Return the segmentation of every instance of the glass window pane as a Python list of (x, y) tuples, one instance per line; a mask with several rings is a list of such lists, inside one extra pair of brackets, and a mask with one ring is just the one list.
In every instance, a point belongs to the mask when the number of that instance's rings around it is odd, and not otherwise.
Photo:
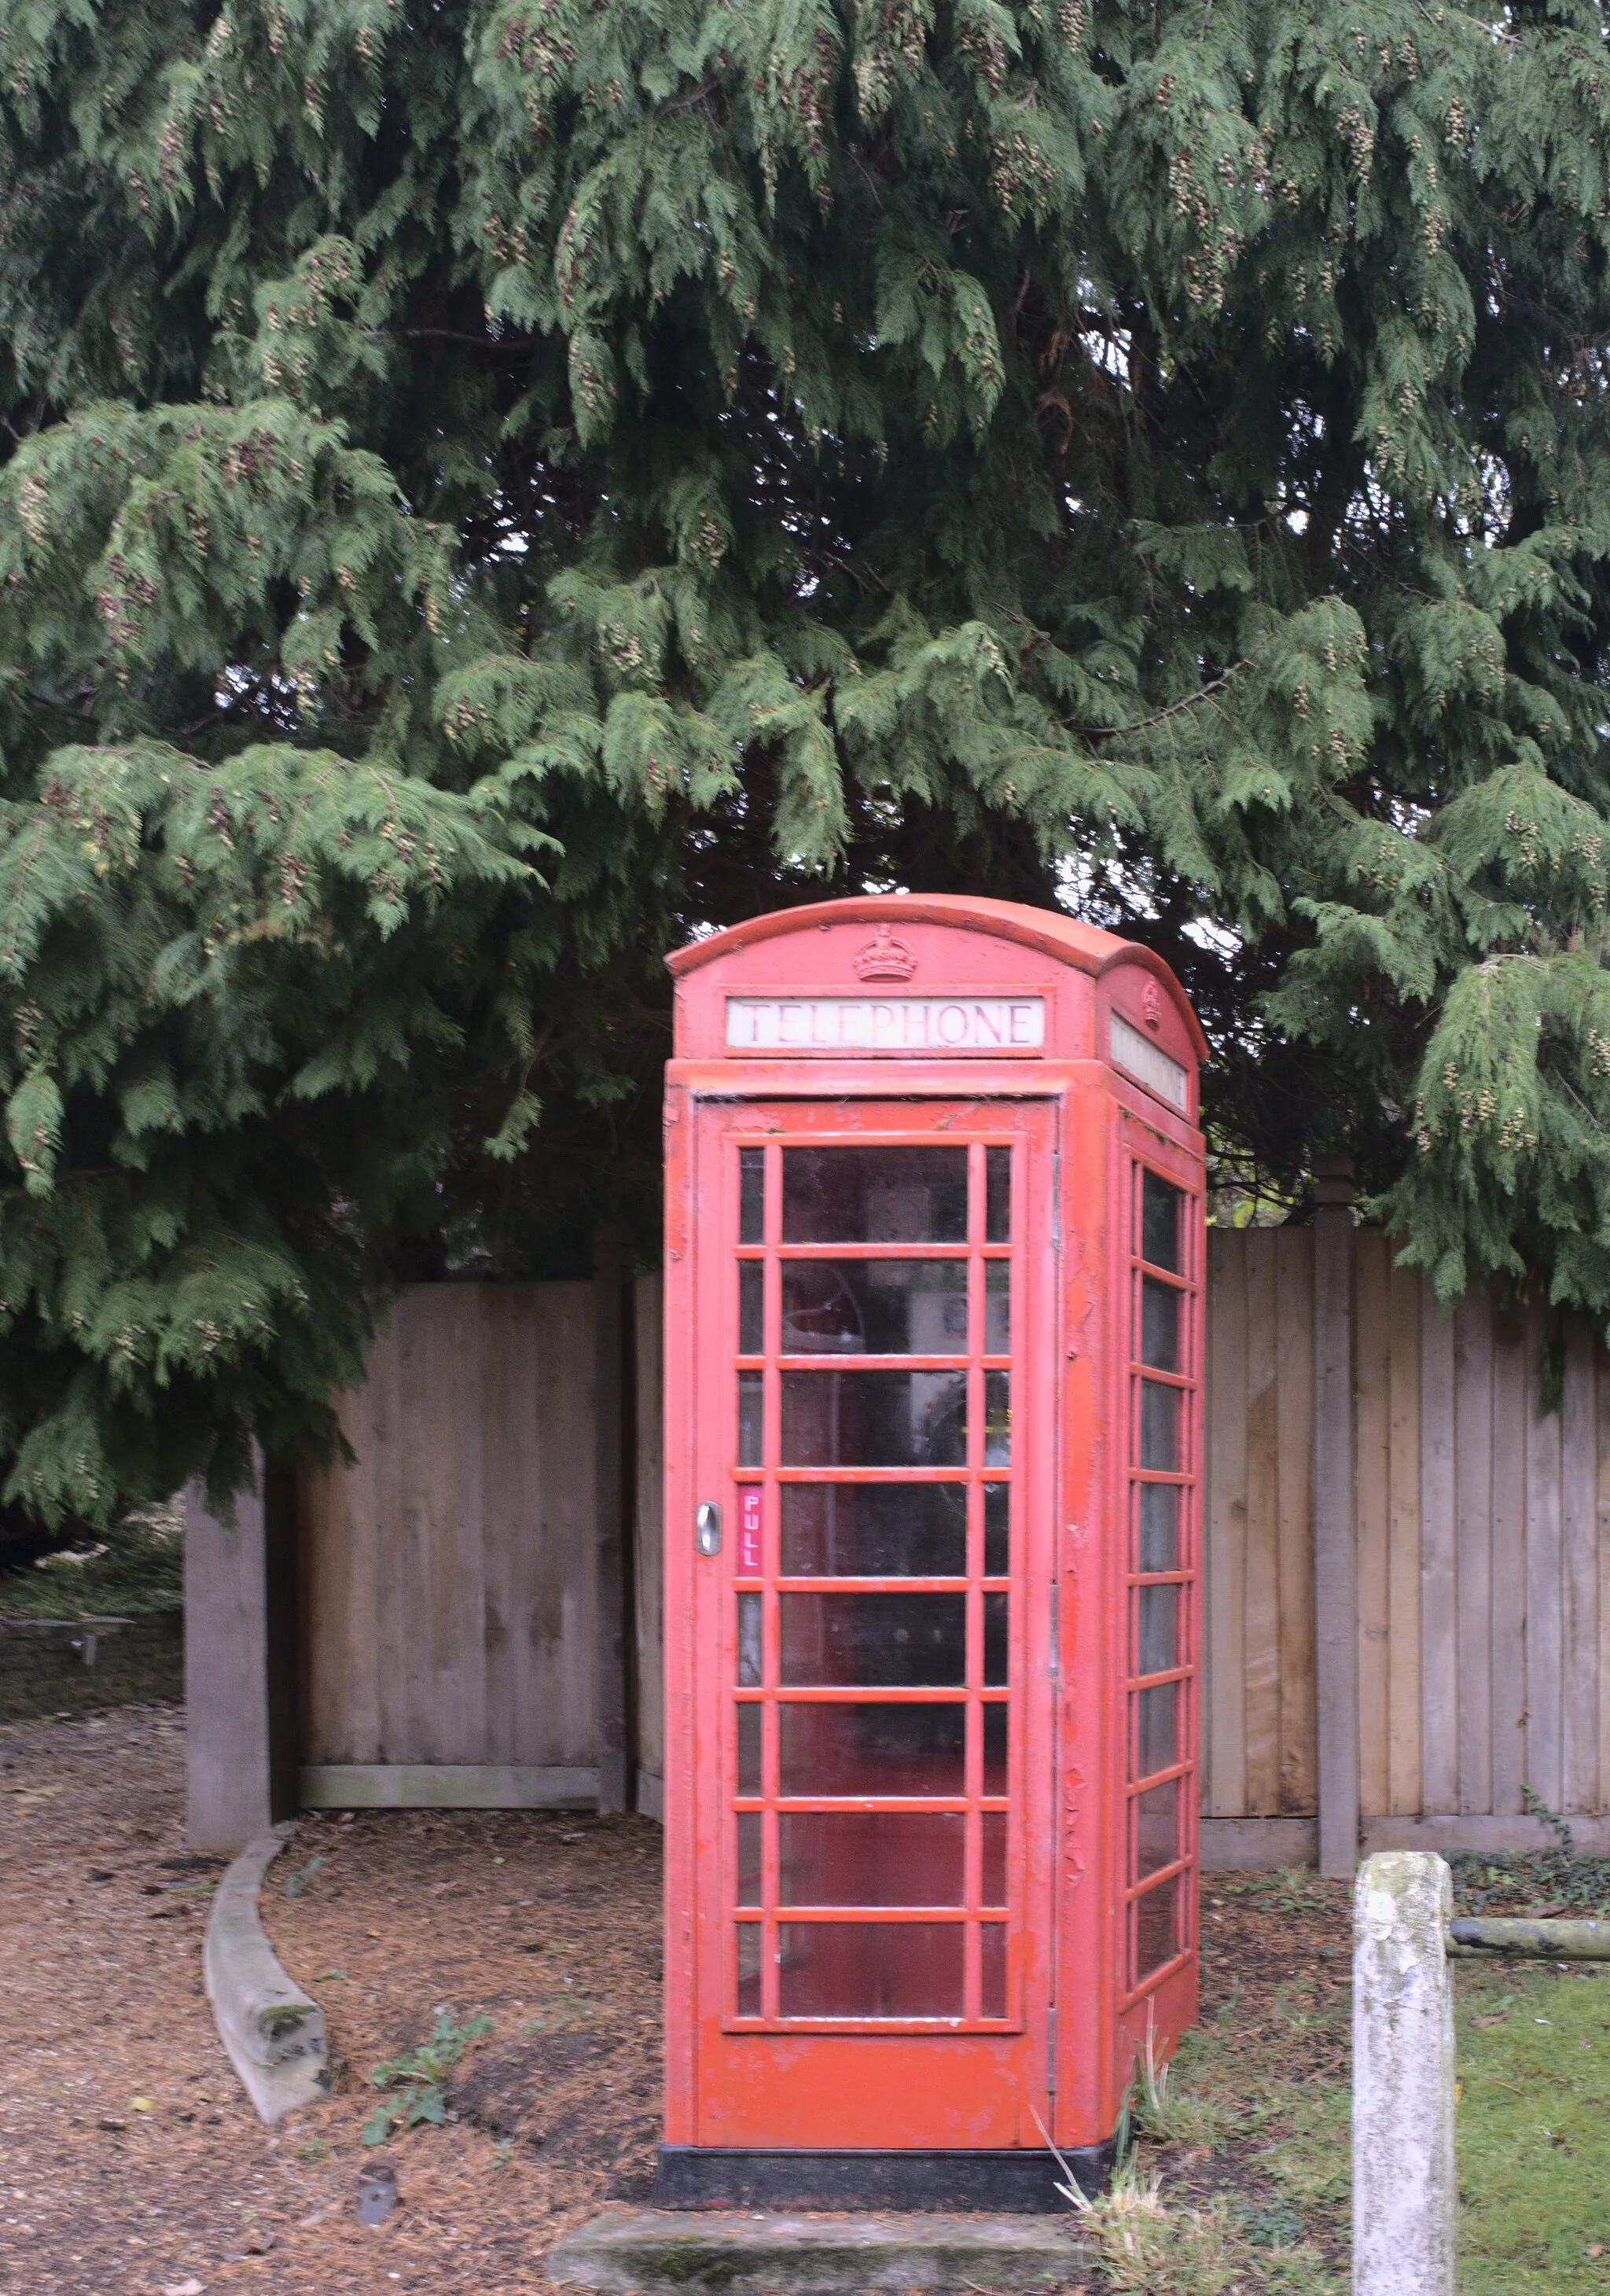
[(1182, 1294), (1152, 1277), (1141, 1277), (1141, 1339), (1140, 1360), (1148, 1367), (1175, 1373), (1181, 1369), (1179, 1344), (1180, 1307)]
[(1181, 1948), (1178, 1921), (1179, 1889), (1176, 1881), (1159, 1885), (1136, 1901), (1134, 1910), (1136, 1949), (1135, 1979), (1137, 1984), (1173, 1958)]
[(985, 1811), (981, 1817), (982, 1846), (981, 1903), (986, 1907), (1004, 1906), (1007, 1903), (1006, 1856), (1008, 1813), (1002, 1811)]
[(762, 1595), (757, 1593), (743, 1593), (737, 1595), (738, 1615), (738, 1683), (740, 1687), (759, 1687), (763, 1680), (762, 1635)]
[(745, 1795), (759, 1795), (761, 1792), (762, 1710), (759, 1704), (743, 1703), (737, 1709), (737, 1792)]
[(980, 1931), (981, 1963), (981, 2014), (986, 2018), (1004, 2018), (1007, 2013), (1006, 1983), (1007, 1969), (1007, 1930), (1001, 1923), (983, 1924)]
[(761, 1905), (762, 1829), (763, 1820), (760, 1813), (740, 1813), (737, 1818), (737, 1905), (745, 1907)]
[(962, 2013), (963, 1923), (829, 1923), (783, 1924), (780, 1930), (780, 2011), (785, 2016), (875, 2018), (958, 2017)]
[(967, 1148), (838, 1146), (784, 1149), (782, 1233), (785, 1242), (965, 1242), (967, 1233)]
[(1008, 1792), (1008, 1725), (1009, 1707), (1004, 1703), (991, 1703), (983, 1709), (983, 1792), (989, 1797), (1004, 1797)]
[(763, 1374), (758, 1372), (740, 1373), (738, 1379), (738, 1442), (737, 1464), (743, 1466), (756, 1466), (762, 1463), (763, 1424)]
[(985, 1352), (990, 1355), (1006, 1355), (1010, 1351), (1010, 1262), (1003, 1260), (985, 1261)]
[(1007, 1575), (1009, 1568), (1009, 1487), (1003, 1484), (985, 1485), (985, 1574), (992, 1577)]
[(966, 1488), (963, 1484), (905, 1483), (902, 1484), (788, 1484), (781, 1488), (781, 1568), (784, 1576), (964, 1576), (966, 1571)]
[(780, 1704), (780, 1792), (786, 1797), (845, 1797), (859, 1795), (960, 1797), (964, 1792), (964, 1705), (857, 1702), (839, 1704)]
[(1140, 1383), (1140, 1464), (1143, 1468), (1176, 1472), (1179, 1464), (1180, 1390), (1143, 1380)]
[(1134, 1693), (1136, 1738), (1134, 1779), (1140, 1780), (1173, 1765), (1177, 1759), (1176, 1721), (1178, 1703), (1178, 1684), (1159, 1685)]
[(762, 2013), (761, 1983), (762, 1931), (759, 1923), (741, 1923), (735, 1925), (737, 1972), (737, 2008), (740, 2016), (759, 2016)]
[(761, 1147), (740, 1150), (740, 1243), (758, 1244), (764, 1241), (764, 1151)]
[(1181, 1273), (1180, 1242), (1181, 1193), (1149, 1168), (1143, 1168), (1141, 1180), (1140, 1256), (1154, 1266), (1173, 1273)]
[(1139, 1487), (1138, 1514), (1137, 1568), (1140, 1572), (1170, 1571), (1180, 1569), (1179, 1520), (1180, 1489), (1175, 1484), (1143, 1484)]
[(756, 1261), (739, 1262), (740, 1303), (739, 1324), (739, 1352), (743, 1355), (759, 1355), (763, 1349), (764, 1263)]
[(1132, 1880), (1139, 1882), (1173, 1864), (1180, 1855), (1179, 1838), (1180, 1781), (1172, 1780), (1132, 1798)]
[(965, 1682), (965, 1595), (940, 1594), (789, 1594), (781, 1595), (781, 1681), (789, 1685), (949, 1686)]
[(800, 1466), (944, 1466), (967, 1464), (967, 1379), (965, 1372), (822, 1371), (789, 1372), (781, 1376), (781, 1464)]
[(968, 1350), (968, 1264), (964, 1259), (886, 1261), (783, 1261), (781, 1350), (787, 1355), (824, 1351), (879, 1355), (965, 1355)]
[(962, 1813), (850, 1812), (784, 1813), (780, 1819), (780, 1901), (785, 1905), (809, 1906), (951, 1906), (964, 1904), (963, 1866), (966, 1820)]
[(1010, 1242), (1010, 1175), (1011, 1150), (1007, 1147), (993, 1147), (986, 1150), (986, 1197), (985, 1241), (992, 1243), (1006, 1243)]
[(991, 1371), (985, 1374), (985, 1434), (983, 1462), (987, 1465), (1007, 1465), (1010, 1464), (1010, 1374), (1005, 1371)]
[(1136, 1589), (1134, 1673), (1140, 1677), (1168, 1671), (1179, 1664), (1177, 1635), (1178, 1624), (1179, 1588), (1173, 1585), (1151, 1585)]
[(1009, 1596), (1002, 1593), (984, 1595), (984, 1684), (990, 1687), (1005, 1687), (1009, 1679)]

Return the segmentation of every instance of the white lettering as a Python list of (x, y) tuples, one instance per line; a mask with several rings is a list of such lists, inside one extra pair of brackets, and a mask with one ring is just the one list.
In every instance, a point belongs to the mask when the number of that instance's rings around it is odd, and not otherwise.
[(959, 1000), (917, 997), (828, 997), (775, 998), (731, 996), (726, 1002), (726, 1046), (731, 1050), (781, 1052), (922, 1054), (1040, 1051), (1045, 1041), (1044, 1000), (1040, 997)]
[(1183, 1113), (1188, 1108), (1188, 1070), (1115, 1012), (1110, 1021), (1110, 1055), (1114, 1064), (1127, 1070), (1148, 1088)]

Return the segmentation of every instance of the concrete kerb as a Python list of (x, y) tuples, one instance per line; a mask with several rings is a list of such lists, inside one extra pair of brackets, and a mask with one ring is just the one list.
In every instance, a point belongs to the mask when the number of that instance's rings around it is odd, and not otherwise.
[(762, 2291), (806, 2296), (812, 2292), (961, 2289), (969, 2285), (1003, 2292), (1066, 2289), (1071, 2274), (1096, 2259), (1071, 2218), (958, 2218), (936, 2213), (886, 2213), (831, 2217), (801, 2213), (647, 2211), (602, 2215), (563, 2235), (549, 2251), (543, 2267), (549, 2281), (608, 2292), (643, 2292), (651, 2296), (762, 2296)]
[(284, 1823), (249, 1843), (227, 1868), (216, 1894), (204, 1943), (204, 1978), (219, 2037), (260, 2119), (271, 2125), (293, 2110), (321, 2102), (328, 2093), (325, 2019), (321, 2007), (291, 1981), (275, 1956), (261, 1925), (257, 1903), (266, 1871), (292, 1830)]

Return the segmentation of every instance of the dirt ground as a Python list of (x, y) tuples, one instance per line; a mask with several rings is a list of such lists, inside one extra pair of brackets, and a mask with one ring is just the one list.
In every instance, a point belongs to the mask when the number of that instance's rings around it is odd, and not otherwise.
[[(0, 2296), (188, 2296), (230, 2289), (511, 2296), (541, 2287), (541, 2256), (557, 2233), (605, 2200), (645, 2198), (656, 2139), (659, 2076), (659, 1832), (647, 1820), (507, 1813), (378, 1814), (305, 1818), (270, 1876), (265, 1918), (284, 1965), (325, 2005), (337, 2070), (331, 2100), (276, 2132), (265, 2131), (245, 2101), (216, 2038), (200, 1977), (208, 1887), (222, 1862), (192, 1858), (183, 1841), (183, 1715), (175, 1709), (127, 1708), (0, 1730), (0, 1952), (7, 2047), (0, 2072)], [(1346, 1890), (1209, 1876), (1204, 1901), (1205, 2012), (1236, 1997), (1238, 2019), (1296, 1980), (1323, 1993), (1346, 1978)], [(448, 2122), (396, 2136), (377, 2156), (360, 2143), (377, 2095), (365, 2077), (375, 2063), (417, 2047), (444, 2012), (456, 2023), (484, 2012), (494, 2031), (468, 2053), (447, 2087)], [(358, 2169), (380, 2156), (396, 2165), (402, 2203), (384, 2226), (363, 2229), (353, 2218)]]

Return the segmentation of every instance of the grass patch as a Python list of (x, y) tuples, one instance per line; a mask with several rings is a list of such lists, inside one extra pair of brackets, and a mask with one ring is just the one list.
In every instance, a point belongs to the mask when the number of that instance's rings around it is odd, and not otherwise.
[(1238, 1994), (1185, 2038), (1164, 2082), (1137, 2081), (1138, 2147), (1127, 2189), (1090, 2220), (1101, 2243), (1103, 2282), (1115, 2296), (1344, 2296), (1350, 2198), (1348, 2054), (1349, 1996), (1331, 1984), (1328, 1972), (1253, 1996)]
[(70, 1620), (90, 1617), (137, 1617), (183, 1607), (183, 1514), (179, 1508), (131, 1512), (88, 1546), (48, 1555), (28, 1568), (0, 1573), (0, 1617), (35, 1620)]
[(1460, 2092), (1457, 2125), (1459, 2190), (1459, 2278), (1462, 2296), (1581, 2296), (1610, 2288), (1610, 1974), (1590, 1964), (1563, 1973), (1553, 1964), (1518, 1964), (1504, 1968), (1456, 1966), (1455, 1988)]

